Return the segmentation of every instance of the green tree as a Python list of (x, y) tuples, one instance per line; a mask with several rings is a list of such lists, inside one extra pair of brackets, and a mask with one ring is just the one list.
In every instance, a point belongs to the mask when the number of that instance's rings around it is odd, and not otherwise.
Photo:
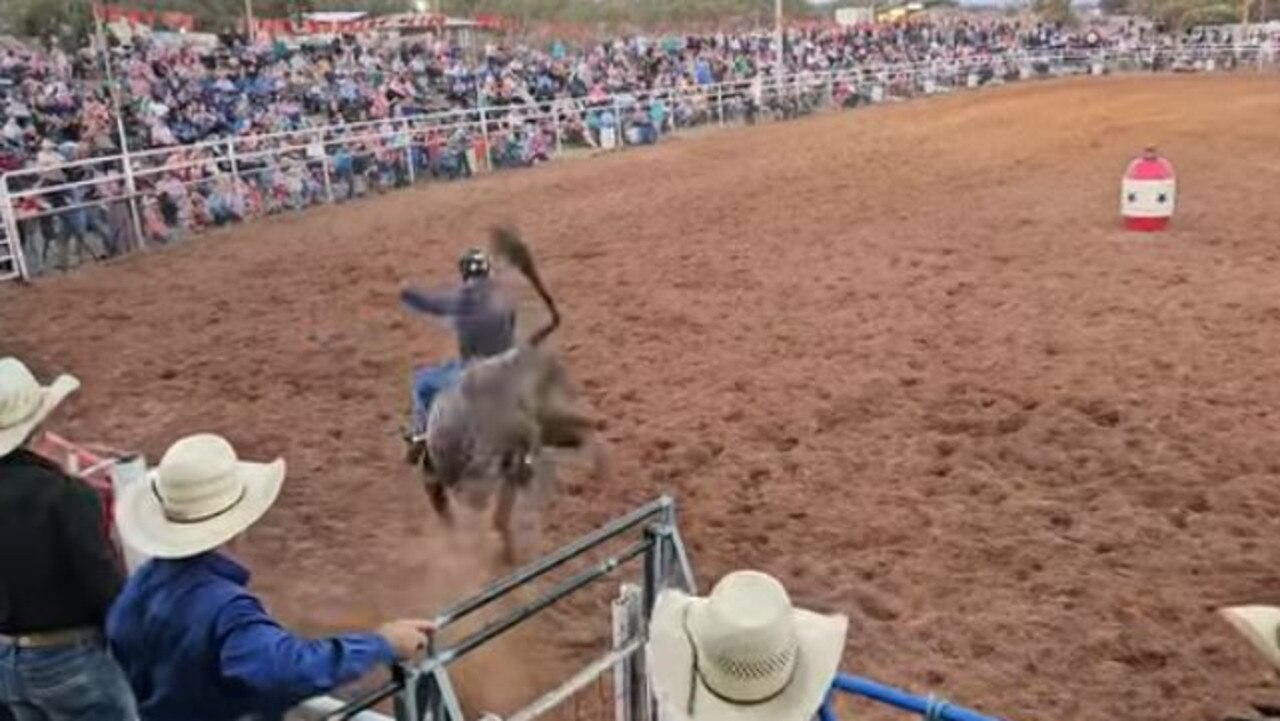
[(21, 36), (51, 41), (66, 47), (82, 47), (93, 27), (93, 20), (89, 7), (83, 3), (61, 2), (57, 0), (7, 0), (5, 14), (9, 31)]
[(1235, 0), (1226, 1), (1220, 0), (1136, 0), (1134, 9), (1161, 22), (1173, 33), (1180, 34), (1184, 29), (1200, 25), (1239, 22), (1244, 6)]
[(1034, 0), (1031, 7), (1039, 16), (1050, 22), (1072, 23), (1076, 20), (1070, 0)]

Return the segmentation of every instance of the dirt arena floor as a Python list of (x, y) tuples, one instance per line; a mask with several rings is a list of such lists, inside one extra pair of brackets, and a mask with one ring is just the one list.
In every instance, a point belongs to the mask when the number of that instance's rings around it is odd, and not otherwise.
[[(417, 190), (237, 227), (175, 247), (0, 293), (0, 351), (81, 376), (86, 388), (57, 424), (72, 437), (140, 448), (153, 460), (181, 433), (222, 431), (250, 457), (286, 456), (291, 474), (280, 505), (247, 539), (258, 586), (285, 619), (314, 631), (365, 626), (389, 615), (427, 615), (502, 572), (494, 534), (470, 525), (448, 535), (434, 521), (397, 440), (411, 366), (452, 353), (451, 336), (397, 306), (399, 284), (451, 282), (455, 256), (499, 220), (523, 227), (568, 315), (561, 345), (591, 404), (607, 421), (617, 481), (603, 488), (571, 466), (530, 542), (546, 549), (664, 491), (679, 497), (684, 530), (703, 584), (736, 567), (760, 567), (783, 578), (800, 604), (850, 614), (847, 670), (958, 701), (1009, 719), (1217, 719), (1267, 695), (1275, 677), (1211, 610), (1227, 603), (1280, 601), (1280, 76), (1125, 77), (1032, 84), (671, 140), (656, 148)], [(607, 608), (594, 596), (574, 603), (474, 659), (458, 675), (470, 705), (505, 713), (601, 647)], [(1172, 233), (1142, 239), (1117, 230), (1118, 180), (1126, 161), (1153, 142), (1180, 170), (1180, 211)], [(598, 719), (599, 688), (567, 715)], [(892, 716), (859, 704), (861, 718)]]

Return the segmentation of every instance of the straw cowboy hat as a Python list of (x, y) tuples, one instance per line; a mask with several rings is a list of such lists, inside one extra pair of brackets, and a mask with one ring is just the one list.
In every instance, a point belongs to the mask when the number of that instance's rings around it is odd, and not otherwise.
[(157, 469), (149, 474), (147, 480), (127, 487), (116, 507), (116, 524), (124, 542), (142, 553), (155, 558), (186, 558), (215, 549), (247, 529), (267, 512), (277, 498), (285, 476), (285, 463), (280, 458), (268, 464), (240, 461), (229, 441), (217, 435), (199, 434), (180, 439), (167, 450)]
[(1266, 606), (1254, 605), (1220, 609), (1219, 613), (1248, 639), (1251, 644), (1268, 659), (1276, 669), (1280, 671), (1280, 608)]
[(15, 358), (7, 357), (0, 359), (0, 456), (7, 455), (22, 445), (33, 432), (68, 395), (79, 388), (80, 382), (71, 375), (61, 375), (50, 385), (42, 387), (24, 363)]
[(827, 695), (844, 649), (848, 620), (843, 616), (826, 616), (792, 607), (788, 594), (779, 581), (758, 571), (739, 571), (725, 576), (706, 598), (692, 597), (677, 591), (665, 591), (657, 601), (650, 624), (648, 651), (654, 693), (673, 721), (810, 721)]

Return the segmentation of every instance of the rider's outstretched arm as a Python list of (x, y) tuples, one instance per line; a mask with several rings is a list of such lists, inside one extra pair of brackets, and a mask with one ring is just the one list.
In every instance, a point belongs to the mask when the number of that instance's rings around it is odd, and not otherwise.
[(400, 295), (402, 303), (414, 311), (439, 316), (452, 316), (457, 314), (458, 308), (458, 301), (457, 294), (451, 292), (429, 293), (411, 288), (404, 288)]

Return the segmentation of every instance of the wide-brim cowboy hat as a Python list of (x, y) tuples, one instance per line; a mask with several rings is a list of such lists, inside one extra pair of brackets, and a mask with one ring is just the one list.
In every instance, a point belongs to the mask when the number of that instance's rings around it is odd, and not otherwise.
[(240, 461), (229, 443), (219, 436), (204, 434), (185, 438), (172, 445), (157, 468), (143, 481), (127, 486), (116, 506), (116, 524), (123, 541), (138, 552), (154, 558), (187, 558), (215, 549), (242, 533), (264, 516), (278, 498), (285, 477), (286, 467), (282, 458), (269, 463)]
[(71, 375), (59, 375), (50, 385), (40, 385), (25, 364), (15, 358), (1, 358), (0, 363), (0, 456), (7, 455), (22, 445), (40, 425), (66, 397), (79, 388), (80, 382)]
[(674, 721), (811, 721), (827, 696), (841, 660), (846, 640), (848, 621), (846, 616), (820, 614), (806, 610), (789, 608), (790, 621), (794, 631), (794, 662), (783, 688), (763, 699), (744, 702), (731, 700), (708, 685), (706, 675), (698, 669), (709, 661), (698, 659), (708, 651), (699, 648), (691, 629), (712, 602), (707, 598), (693, 597), (678, 591), (665, 591), (659, 596), (649, 625), (650, 635), (647, 651), (654, 692), (668, 718)]
[(1248, 639), (1252, 646), (1265, 656), (1275, 669), (1280, 670), (1280, 608), (1268, 606), (1253, 605), (1247, 606), (1231, 607), (1220, 609), (1219, 613)]

